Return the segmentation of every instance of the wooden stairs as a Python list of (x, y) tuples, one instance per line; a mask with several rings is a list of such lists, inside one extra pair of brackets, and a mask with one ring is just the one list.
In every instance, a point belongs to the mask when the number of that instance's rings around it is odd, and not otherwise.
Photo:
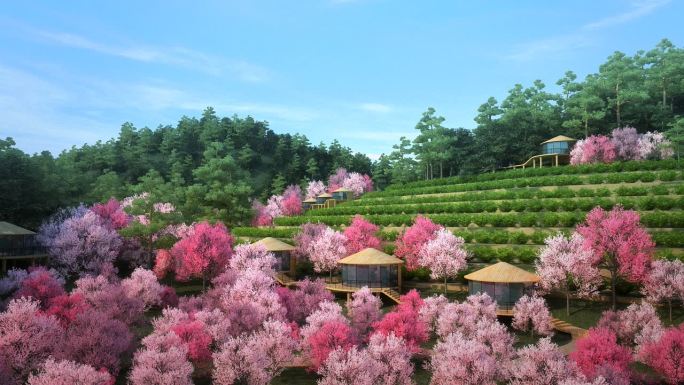
[(397, 304), (401, 303), (400, 297), (400, 293), (393, 289), (383, 289), (381, 292), (386, 296)]
[(583, 337), (587, 332), (587, 330), (573, 325), (569, 323), (556, 318), (552, 318), (552, 324), (554, 329), (571, 335), (573, 340)]
[(297, 282), (284, 272), (277, 272), (275, 278), (277, 283), (281, 285), (282, 286), (287, 287), (296, 286)]

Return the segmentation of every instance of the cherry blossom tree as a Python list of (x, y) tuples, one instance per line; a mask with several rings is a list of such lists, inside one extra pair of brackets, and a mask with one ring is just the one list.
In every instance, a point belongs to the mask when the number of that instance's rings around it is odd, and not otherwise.
[(555, 385), (567, 380), (576, 380), (582, 377), (574, 363), (569, 362), (565, 356), (549, 338), (543, 338), (538, 341), (536, 345), (529, 345), (522, 348), (517, 351), (517, 359), (511, 362), (509, 371), (511, 375), (510, 385)]
[(127, 325), (137, 324), (141, 320), (144, 310), (144, 304), (141, 299), (127, 296), (122, 287), (119, 283), (111, 282), (105, 277), (101, 275), (96, 277), (85, 277), (76, 281), (76, 287), (72, 292), (72, 294), (78, 293), (82, 295), (90, 306), (95, 310), (106, 315), (107, 317), (121, 321)]
[(212, 342), (212, 338), (206, 330), (203, 322), (189, 319), (189, 320), (176, 324), (170, 329), (179, 336), (183, 344), (187, 347), (187, 354), (189, 359), (194, 363), (208, 362), (211, 358), (211, 353), (210, 346)]
[(78, 315), (90, 309), (91, 307), (86, 301), (83, 295), (79, 293), (73, 293), (69, 295), (65, 294), (51, 298), (47, 308), (44, 313), (50, 316), (54, 316), (64, 328), (68, 327), (75, 319)]
[[(281, 304), (278, 295), (275, 291), (275, 281), (272, 275), (270, 275), (261, 270), (255, 269), (248, 269), (241, 272), (233, 285), (224, 287), (220, 300), (220, 305), (222, 309), (230, 315), (237, 309), (249, 313), (250, 317), (255, 317), (258, 325), (268, 319), (280, 320), (284, 318), (286, 310)], [(240, 321), (231, 317), (231, 321)], [(247, 314), (235, 314), (244, 316)]]
[(83, 365), (69, 360), (56, 361), (52, 359), (48, 359), (37, 374), (30, 376), (27, 383), (29, 385), (108, 385), (114, 383), (114, 380), (110, 374), (105, 371), (99, 371), (88, 365)]
[(301, 324), (305, 321), (306, 317), (319, 307), (320, 304), (325, 301), (333, 301), (334, 297), (326, 288), (324, 281), (319, 279), (312, 281), (307, 278), (297, 282), (297, 286), (295, 290), (284, 287), (280, 287), (276, 289), (281, 303), (286, 309), (286, 316), (288, 320)]
[(647, 303), (640, 304), (631, 304), (626, 309), (618, 311), (605, 311), (597, 324), (597, 328), (601, 328), (609, 330), (615, 334), (619, 344), (632, 347), (656, 341), (662, 334), (663, 330), (663, 326), (653, 306)]
[(255, 198), (252, 202), (252, 210), (255, 216), (251, 224), (258, 227), (261, 226), (273, 226), (273, 218), (267, 210), (266, 206), (257, 200)]
[(314, 200), (317, 196), (326, 192), (326, 188), (325, 184), (321, 181), (311, 180), (308, 184), (306, 188), (305, 194), (305, 198), (308, 199), (314, 198)]
[(191, 376), (193, 371), (193, 367), (186, 357), (187, 353), (184, 345), (177, 345), (171, 346), (163, 350), (153, 349), (142, 349), (137, 352), (135, 356), (133, 366), (129, 376), (131, 385), (193, 385)]
[(645, 358), (645, 362), (659, 373), (670, 384), (680, 384), (684, 382), (684, 324), (677, 327), (668, 328), (657, 341), (645, 345), (642, 353)]
[(352, 220), (351, 224), (344, 230), (343, 234), (346, 238), (346, 251), (349, 255), (360, 251), (366, 248), (379, 248), (381, 244), (380, 240), (376, 235), (379, 229), (379, 227), (366, 220), (361, 215), (355, 215)]
[(616, 155), (615, 146), (612, 140), (606, 136), (598, 135), (592, 135), (585, 139), (577, 142), (570, 154), (571, 158), (570, 163), (574, 165), (592, 163), (610, 163), (615, 159)]
[(434, 238), (435, 234), (442, 227), (435, 224), (429, 219), (419, 214), (414, 220), (413, 225), (407, 228), (397, 239), (395, 243), (396, 247), (395, 251), (395, 255), (400, 258), (405, 260), (407, 270), (414, 270), (419, 267), (418, 258), (420, 251), (425, 243)]
[(131, 220), (131, 218), (124, 210), (120, 202), (116, 198), (111, 198), (105, 203), (97, 203), (92, 206), (91, 210), (101, 217), (111, 228), (118, 230), (127, 226)]
[(236, 271), (244, 271), (250, 269), (259, 270), (269, 275), (273, 275), (275, 273), (273, 269), (274, 266), (277, 262), (273, 253), (268, 251), (265, 246), (258, 244), (243, 244), (237, 246), (229, 263), (230, 268)]
[(351, 325), (360, 337), (365, 337), (371, 329), (373, 323), (377, 322), (381, 317), (381, 313), (382, 301), (377, 297), (372, 294), (368, 287), (364, 286), (363, 288), (353, 293), (351, 301), (348, 301), (346, 305), (348, 314), (351, 319)]
[(122, 280), (121, 285), (124, 292), (128, 297), (141, 299), (144, 304), (147, 311), (152, 307), (161, 305), (161, 296), (163, 289), (162, 285), (158, 281), (153, 271), (138, 267), (133, 272), (129, 278)]
[(485, 293), (469, 295), (463, 303), (448, 303), (439, 314), (436, 323), (436, 330), (439, 337), (444, 338), (449, 334), (457, 331), (466, 336), (473, 337), (476, 335), (478, 328), (478, 322), (484, 321), (491, 322), (496, 322), (496, 303)]
[(331, 192), (343, 186), (344, 182), (348, 177), (348, 171), (344, 168), (338, 168), (334, 174), (330, 175), (328, 182), (328, 191)]
[(63, 287), (64, 281), (53, 272), (40, 267), (30, 272), (20, 283), (18, 289), (13, 296), (14, 298), (31, 297), (39, 301), (43, 309), (48, 308), (50, 299), (66, 294)]
[(342, 183), (342, 187), (346, 188), (352, 191), (353, 197), (358, 197), (362, 195), (366, 190), (368, 183), (367, 179), (361, 174), (356, 172), (352, 172), (347, 175), (347, 177)]
[(371, 385), (378, 384), (378, 373), (380, 369), (378, 363), (371, 358), (367, 350), (353, 347), (349, 349), (339, 348), (334, 349), (322, 365), (318, 369), (318, 374), (322, 377), (317, 385)]
[(186, 238), (182, 239), (175, 244), (171, 250), (171, 254), (174, 259), (176, 267), (175, 271), (177, 280), (185, 281), (192, 277), (201, 277), (203, 281), (203, 288), (206, 288), (206, 281), (209, 276), (214, 275), (227, 265), (228, 261), (232, 254), (232, 250), (233, 238), (223, 224), (219, 223), (212, 225), (206, 222), (194, 224), (192, 234)]
[(283, 215), (288, 216), (298, 215), (302, 213), (302, 193), (301, 188), (297, 185), (289, 185), (285, 190), (283, 194), (282, 207), (282, 211)]
[(333, 271), (338, 268), (337, 262), (346, 255), (347, 251), (345, 246), (346, 240), (344, 235), (330, 228), (328, 228), (318, 236), (310, 245), (310, 258), (314, 266), (314, 270), (318, 273), (325, 272), (329, 272), (331, 281)]
[(63, 332), (57, 320), (50, 316), (41, 316), (39, 310), (39, 303), (34, 299), (25, 297), (10, 301), (6, 311), (0, 314), (0, 360), (4, 365), (8, 384), (23, 384), (30, 373), (38, 369), (43, 362), (54, 353), (56, 348), (63, 342)]
[(294, 242), (296, 247), (293, 253), (297, 258), (299, 260), (305, 260), (309, 259), (312, 252), (311, 246), (315, 240), (319, 238), (322, 233), (328, 228), (325, 224), (315, 223), (306, 223), (300, 227), (300, 232), (294, 236)]
[(445, 295), (447, 292), (447, 280), (457, 276), (459, 272), (467, 266), (467, 260), (469, 253), (464, 247), (465, 242), (463, 238), (457, 237), (447, 229), (442, 228), (435, 233), (433, 238), (426, 242), (419, 251), (418, 260), (419, 265), (430, 269), (432, 279), (444, 278), (444, 287)]
[(226, 385), (245, 382), (251, 385), (267, 385), (276, 376), (281, 373), (285, 365), (293, 360), (293, 352), (296, 348), (296, 342), (292, 337), (290, 328), (287, 324), (277, 321), (268, 321), (263, 325), (263, 329), (248, 336), (244, 335), (230, 339), (222, 345), (221, 350), (213, 355), (216, 368), (213, 375), (214, 383), (218, 385)]
[(331, 322), (348, 323), (348, 319), (342, 315), (342, 307), (337, 303), (330, 301), (325, 301), (320, 303), (318, 309), (312, 312), (306, 319), (306, 325), (302, 328), (300, 332), (303, 338), (306, 339), (319, 330), (326, 324)]
[(378, 383), (389, 385), (413, 385), (412, 376), (414, 367), (411, 361), (411, 352), (407, 347), (404, 339), (396, 336), (392, 333), (387, 335), (375, 334), (370, 338), (367, 349), (371, 360), (375, 361), (375, 367), (374, 372), (378, 377)]
[(321, 364), (327, 359), (329, 354), (337, 348), (348, 349), (356, 345), (356, 340), (353, 332), (349, 325), (345, 322), (333, 321), (329, 321), (324, 324), (316, 331), (307, 337), (305, 341), (306, 350), (311, 362), (311, 369), (317, 371)]
[(437, 343), (434, 348), (427, 368), (432, 372), (431, 385), (446, 385), (451, 384), (474, 385), (496, 385), (499, 371), (497, 366), (506, 364), (497, 361), (495, 357), (489, 353), (488, 347), (480, 341), (468, 338), (459, 332), (455, 332), (448, 335)]
[(648, 301), (656, 303), (663, 301), (667, 301), (669, 312), (669, 319), (672, 323), (672, 301), (678, 298), (684, 299), (684, 263), (678, 260), (671, 261), (663, 260), (654, 260), (651, 266), (652, 268), (644, 282), (642, 290)]
[(672, 143), (667, 139), (663, 133), (657, 132), (648, 132), (640, 136), (638, 144), (638, 151), (641, 159), (670, 159), (674, 154)]
[(421, 344), (427, 341), (428, 337), (428, 325), (420, 319), (419, 313), (423, 303), (415, 289), (410, 292), (400, 297), (401, 304), (393, 311), (388, 313), (379, 321), (373, 324), (374, 332), (386, 336), (391, 334), (404, 339), (408, 348), (412, 352), (419, 352)]
[(616, 334), (606, 329), (596, 328), (590, 330), (586, 335), (577, 341), (576, 348), (569, 356), (578, 366), (584, 375), (591, 379), (596, 379), (599, 369), (603, 367), (628, 376), (629, 365), (632, 358), (629, 348), (618, 345)]
[(569, 315), (570, 295), (571, 284), (576, 288), (575, 293), (578, 297), (591, 297), (597, 290), (602, 281), (599, 269), (592, 265), (593, 253), (583, 248), (584, 238), (575, 231), (569, 238), (560, 233), (545, 239), (545, 246), (541, 248), (535, 264), (537, 273), (540, 278), (539, 287), (547, 293), (554, 289), (560, 289), (566, 296), (566, 314)]
[(639, 149), (640, 136), (634, 127), (626, 127), (622, 128), (616, 128), (611, 132), (612, 139), (615, 149), (616, 158), (620, 160), (637, 160), (642, 159)]
[(523, 295), (515, 304), (513, 310), (513, 327), (521, 331), (529, 331), (533, 335), (535, 333), (546, 336), (552, 333), (552, 324), (551, 326), (552, 317), (547, 305), (543, 297)]
[(449, 302), (445, 296), (441, 294), (437, 296), (434, 295), (430, 297), (424, 299), (424, 304), (421, 308), (419, 312), (419, 319), (427, 325), (430, 332), (436, 331), (437, 321), (442, 311), (447, 305)]
[(612, 308), (616, 310), (616, 294), (615, 290), (619, 275), (632, 282), (642, 282), (647, 276), (651, 262), (653, 250), (655, 245), (647, 231), (639, 222), (640, 218), (637, 212), (624, 209), (618, 205), (608, 212), (599, 207), (594, 208), (587, 215), (585, 223), (577, 227), (577, 232), (584, 237), (584, 248), (593, 253), (592, 266), (607, 269), (611, 274)]
[(80, 314), (70, 323), (64, 334), (64, 341), (55, 357), (71, 360), (90, 365), (96, 368), (105, 368), (114, 375), (118, 374), (122, 355), (131, 348), (133, 337), (126, 324), (118, 320), (110, 318), (101, 312), (91, 310)]

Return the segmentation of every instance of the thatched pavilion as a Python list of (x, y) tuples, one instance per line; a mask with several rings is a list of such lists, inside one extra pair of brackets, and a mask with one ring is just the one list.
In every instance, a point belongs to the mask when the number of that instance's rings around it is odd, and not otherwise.
[(468, 280), (469, 294), (486, 293), (491, 297), (496, 300), (497, 304), (500, 309), (511, 309), (518, 299), (531, 289), (532, 286), (540, 280), (539, 276), (505, 262), (499, 262), (464, 276)]
[(1, 268), (0, 272), (3, 273), (7, 271), (7, 261), (29, 260), (33, 265), (37, 259), (47, 258), (47, 254), (44, 248), (38, 244), (35, 238), (36, 233), (10, 223), (0, 221), (0, 254)]
[(338, 261), (342, 271), (342, 285), (350, 287), (359, 287), (367, 286), (370, 288), (384, 288), (401, 290), (401, 266), (404, 262), (400, 259), (373, 248), (367, 248)]
[(273, 253), (278, 262), (276, 270), (280, 272), (289, 272), (293, 277), (295, 273), (296, 259), (292, 256), (292, 252), (296, 247), (271, 237), (267, 237), (253, 243), (255, 245), (263, 245), (268, 251)]
[(303, 209), (306, 210), (307, 210), (313, 207), (311, 206), (317, 203), (317, 199), (312, 197), (312, 198), (305, 199), (302, 203)]
[(341, 187), (332, 192), (332, 195), (335, 200), (340, 202), (345, 201), (352, 200), (353, 198), (353, 191), (347, 188)]

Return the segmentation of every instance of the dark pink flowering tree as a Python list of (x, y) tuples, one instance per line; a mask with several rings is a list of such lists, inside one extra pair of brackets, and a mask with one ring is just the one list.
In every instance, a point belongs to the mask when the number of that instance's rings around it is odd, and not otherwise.
[(643, 345), (658, 340), (663, 332), (663, 326), (653, 306), (647, 303), (640, 304), (632, 304), (623, 310), (615, 311), (608, 311), (604, 312), (596, 327), (608, 330), (614, 333), (621, 345), (632, 347)]
[(78, 315), (90, 309), (91, 308), (81, 293), (73, 293), (69, 295), (65, 294), (51, 298), (47, 308), (44, 313), (50, 316), (54, 316), (64, 328), (68, 327), (71, 322), (73, 322)]
[(98, 311), (91, 310), (80, 314), (71, 322), (65, 332), (63, 344), (59, 347), (59, 351), (56, 356), (62, 359), (71, 360), (90, 365), (96, 368), (104, 368), (114, 375), (119, 373), (121, 356), (132, 347), (133, 336), (126, 324), (118, 320), (112, 319)]
[(97, 203), (92, 206), (91, 210), (101, 217), (111, 228), (118, 230), (127, 226), (132, 219), (124, 210), (124, 208), (118, 200), (114, 198), (110, 198), (106, 203)]
[(655, 245), (647, 231), (640, 223), (640, 218), (637, 212), (629, 210), (625, 210), (620, 206), (616, 206), (610, 211), (606, 211), (599, 207), (595, 208), (587, 214), (585, 223), (577, 226), (577, 232), (584, 237), (584, 248), (592, 252), (593, 256), (592, 265), (609, 271), (611, 276), (612, 306), (615, 311), (616, 305), (616, 295), (615, 291), (618, 275), (632, 282), (641, 282), (647, 277), (649, 270)]
[(320, 273), (325, 272), (329, 272), (332, 281), (332, 274), (338, 267), (337, 262), (347, 254), (346, 246), (346, 237), (341, 233), (336, 231), (331, 228), (327, 228), (310, 244), (310, 259), (313, 263), (315, 272)]
[(468, 338), (459, 332), (455, 332), (448, 335), (437, 343), (434, 348), (427, 368), (432, 372), (431, 385), (440, 385), (458, 384), (467, 385), (495, 385), (499, 377), (499, 366), (507, 363), (497, 361), (495, 357), (489, 353), (489, 348), (480, 341)]
[(423, 303), (415, 289), (410, 292), (400, 297), (401, 303), (394, 311), (388, 313), (379, 321), (373, 324), (374, 332), (385, 336), (392, 334), (405, 340), (408, 349), (412, 352), (418, 352), (420, 349), (420, 345), (427, 341), (428, 337), (428, 325), (421, 320), (419, 313)]
[(175, 262), (176, 270), (175, 268), (176, 278), (181, 281), (185, 281), (193, 277), (202, 278), (203, 282), (203, 288), (206, 288), (206, 279), (218, 273), (226, 266), (232, 254), (232, 250), (233, 238), (223, 224), (219, 223), (212, 225), (206, 222), (194, 224), (192, 234), (176, 243), (171, 250), (171, 254)]
[(302, 213), (302, 192), (301, 188), (297, 185), (289, 185), (283, 193), (282, 210), (283, 215), (287, 216), (291, 216), (298, 215)]
[(110, 374), (105, 371), (99, 371), (88, 365), (83, 365), (69, 360), (56, 361), (52, 359), (48, 359), (44, 364), (36, 375), (31, 375), (28, 380), (27, 385), (109, 385), (114, 383), (114, 379)]
[(442, 227), (435, 224), (429, 219), (419, 214), (415, 219), (413, 225), (407, 228), (397, 239), (395, 243), (396, 247), (395, 251), (395, 255), (405, 261), (407, 270), (414, 270), (419, 267), (418, 256), (424, 244), (435, 237), (435, 233)]
[(582, 140), (577, 141), (570, 154), (570, 163), (574, 165), (592, 163), (611, 163), (616, 157), (614, 142), (609, 138), (601, 135), (594, 135)]
[(381, 318), (381, 313), (382, 301), (377, 297), (372, 294), (368, 287), (364, 287), (353, 293), (351, 301), (348, 301), (346, 305), (348, 314), (351, 320), (351, 324), (358, 336), (365, 337), (369, 332), (373, 324)]
[(311, 369), (315, 371), (319, 368), (322, 363), (327, 359), (329, 354), (337, 348), (348, 349), (356, 345), (356, 339), (353, 331), (346, 322), (330, 321), (324, 324), (315, 332), (307, 337), (304, 343), (309, 357), (311, 361)]
[(346, 238), (346, 250), (347, 254), (353, 254), (367, 248), (379, 248), (381, 243), (380, 239), (376, 235), (379, 229), (379, 227), (368, 221), (359, 215), (355, 215), (352, 220), (351, 224), (345, 229), (343, 233)]
[(652, 268), (644, 282), (642, 291), (646, 296), (648, 301), (655, 303), (666, 301), (668, 305), (670, 322), (672, 322), (672, 301), (678, 299), (684, 299), (684, 263), (678, 260), (671, 261), (663, 260), (655, 260), (652, 264)]
[(76, 288), (72, 291), (72, 295), (77, 293), (83, 295), (87, 303), (95, 310), (106, 315), (107, 317), (121, 321), (127, 325), (131, 325), (139, 323), (142, 317), (144, 310), (144, 303), (141, 299), (127, 296), (122, 286), (117, 282), (112, 282), (101, 275), (96, 277), (87, 276), (76, 281)]
[(211, 353), (210, 346), (212, 342), (212, 338), (205, 329), (205, 324), (202, 322), (194, 320), (186, 320), (188, 321), (181, 322), (171, 328), (171, 330), (179, 336), (182, 342), (187, 348), (188, 358), (195, 364), (209, 361), (211, 358)]
[(593, 253), (583, 247), (584, 239), (579, 233), (575, 232), (569, 238), (560, 233), (545, 239), (545, 246), (541, 248), (535, 264), (537, 273), (541, 279), (539, 285), (543, 292), (549, 292), (556, 288), (566, 295), (566, 314), (569, 315), (570, 293), (571, 286), (575, 287), (575, 295), (584, 298), (594, 295), (602, 281), (598, 267), (592, 266)]
[(546, 336), (552, 333), (552, 324), (551, 326), (552, 317), (546, 302), (543, 297), (523, 295), (515, 304), (513, 310), (513, 319), (512, 326), (521, 331), (530, 331), (531, 335), (537, 334)]
[(570, 359), (576, 363), (584, 375), (591, 379), (596, 378), (599, 373), (599, 369), (604, 368), (623, 375), (629, 378), (629, 365), (632, 359), (631, 353), (629, 349), (618, 344), (616, 334), (606, 329), (599, 328), (595, 329), (590, 329), (588, 333), (582, 338), (577, 341), (575, 350), (569, 354)]
[(684, 383), (684, 325), (677, 327), (668, 328), (657, 341), (648, 344), (643, 348), (642, 353), (645, 358), (645, 362), (659, 373), (665, 380), (668, 384), (679, 384)]
[(518, 385), (555, 385), (567, 380), (581, 379), (581, 375), (574, 363), (569, 362), (565, 356), (549, 338), (543, 338), (538, 341), (536, 345), (529, 345), (522, 348), (517, 351), (517, 359), (511, 362), (510, 368), (511, 384)]
[(30, 272), (21, 282), (17, 290), (13, 296), (14, 298), (31, 297), (39, 301), (43, 309), (48, 308), (50, 299), (66, 294), (63, 287), (64, 281), (53, 272), (40, 267)]
[(63, 343), (63, 332), (57, 320), (53, 317), (41, 315), (39, 311), (39, 303), (34, 299), (26, 297), (10, 301), (6, 311), (0, 314), (0, 361), (5, 367), (6, 383), (19, 385), (24, 383), (30, 373), (38, 369), (43, 362), (54, 353), (56, 349)]
[(430, 275), (432, 279), (444, 278), (444, 291), (447, 292), (447, 279), (457, 277), (459, 271), (463, 270), (467, 265), (467, 259), (470, 254), (464, 247), (465, 242), (463, 238), (457, 237), (447, 229), (443, 228), (434, 233), (434, 238), (424, 243), (419, 252), (418, 259), (418, 264), (423, 267), (430, 269)]
[(319, 307), (306, 318), (306, 325), (302, 327), (300, 333), (303, 339), (306, 339), (322, 328), (325, 324), (333, 322), (342, 323), (349, 323), (348, 319), (342, 315), (342, 307), (337, 303), (330, 301), (325, 301), (320, 303)]

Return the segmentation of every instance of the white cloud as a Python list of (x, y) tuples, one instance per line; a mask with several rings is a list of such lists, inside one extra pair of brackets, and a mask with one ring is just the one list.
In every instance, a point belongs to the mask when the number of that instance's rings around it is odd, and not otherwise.
[(215, 56), (182, 47), (158, 47), (139, 45), (120, 46), (113, 44), (107, 44), (95, 41), (86, 37), (69, 33), (42, 30), (24, 26), (23, 28), (39, 38), (52, 43), (73, 48), (82, 49), (106, 55), (113, 56), (144, 63), (156, 63), (186, 68), (217, 76), (225, 74), (230, 74), (245, 82), (265, 82), (272, 76), (268, 69), (243, 60), (229, 59)]
[(506, 59), (518, 61), (529, 61), (545, 55), (563, 53), (590, 46), (594, 44), (595, 38), (594, 33), (598, 30), (608, 28), (635, 20), (645, 16), (655, 11), (659, 8), (667, 4), (671, 0), (638, 0), (630, 3), (629, 10), (594, 21), (585, 24), (575, 31), (567, 34), (549, 37), (521, 44), (516, 47), (515, 51), (503, 57)]
[(388, 105), (379, 103), (363, 103), (359, 105), (359, 109), (366, 111), (378, 113), (387, 113), (391, 111), (392, 111), (392, 107)]

